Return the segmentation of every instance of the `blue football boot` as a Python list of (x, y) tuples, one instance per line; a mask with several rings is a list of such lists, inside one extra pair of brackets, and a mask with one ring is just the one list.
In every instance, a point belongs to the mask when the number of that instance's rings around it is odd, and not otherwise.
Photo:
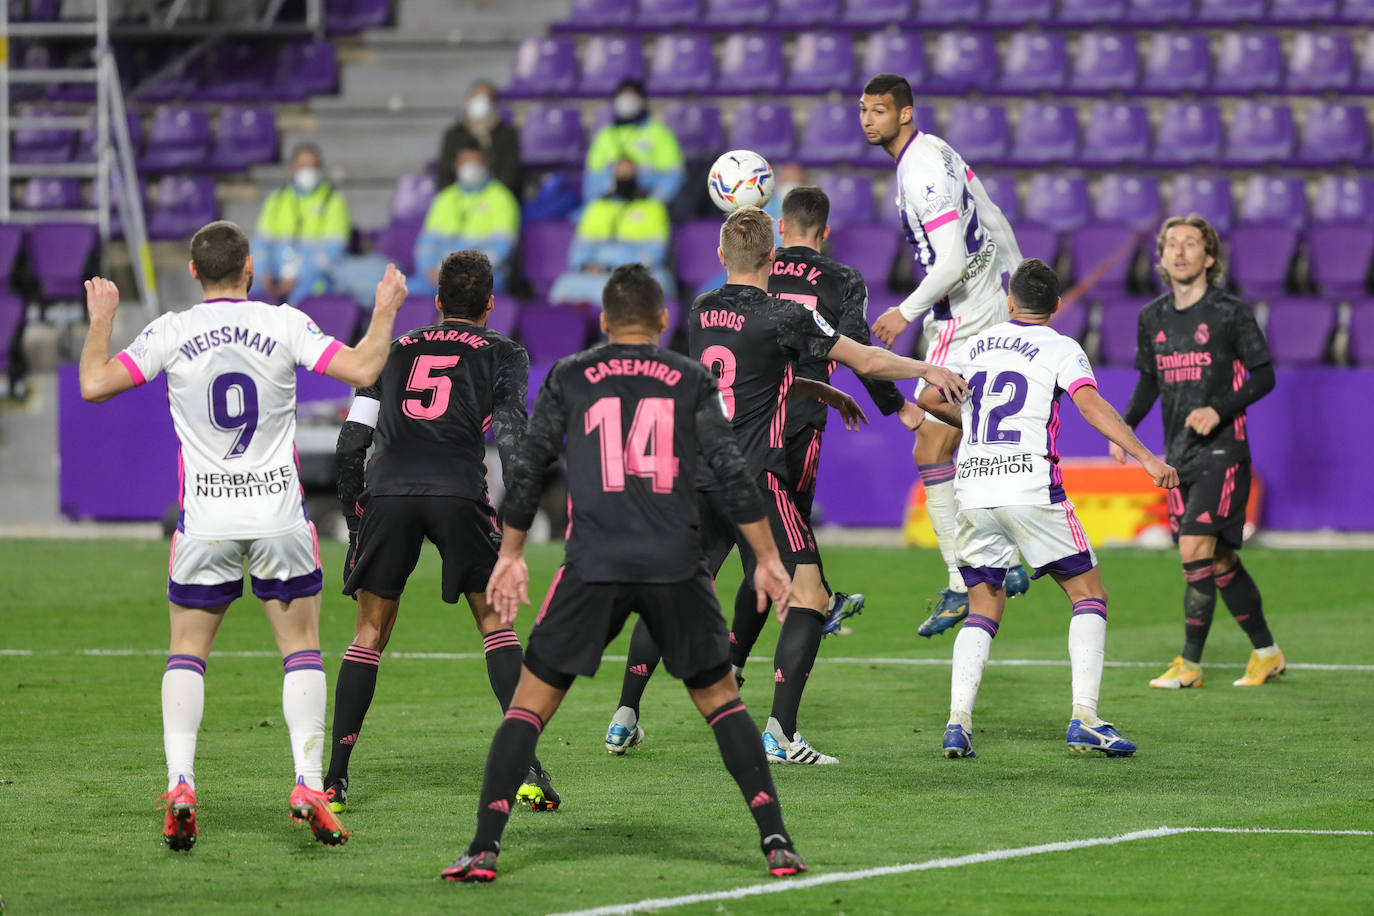
[(1069, 724), (1066, 735), (1066, 739), (1070, 749), (1086, 754), (1091, 751), (1099, 751), (1110, 757), (1125, 757), (1133, 755), (1137, 749), (1134, 744), (1120, 735), (1110, 722), (1102, 722), (1096, 726), (1088, 726), (1075, 717)]
[(960, 592), (947, 588), (939, 592), (939, 602), (934, 611), (918, 628), (918, 635), (928, 638), (950, 629), (967, 618), (969, 611), (969, 600), (967, 591)]
[(1013, 598), (1024, 594), (1029, 591), (1030, 581), (1028, 573), (1024, 565), (1018, 564), (1008, 570), (1004, 584), (1005, 593), (1007, 598)]
[(945, 729), (943, 740), (943, 754), (947, 759), (964, 758), (972, 758), (976, 756), (971, 745), (971, 733), (958, 724), (952, 723)]
[(835, 592), (832, 610), (822, 629), (822, 637), (838, 633), (845, 619), (862, 613), (866, 600), (862, 593), (847, 594), (840, 592)]

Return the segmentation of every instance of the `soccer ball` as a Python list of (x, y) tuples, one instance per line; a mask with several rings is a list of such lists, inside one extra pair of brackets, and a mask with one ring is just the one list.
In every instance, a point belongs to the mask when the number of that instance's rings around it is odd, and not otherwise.
[(729, 213), (745, 206), (763, 207), (771, 197), (774, 186), (774, 171), (765, 158), (750, 150), (734, 150), (722, 154), (711, 167), (708, 180), (708, 189), (711, 199), (720, 210)]

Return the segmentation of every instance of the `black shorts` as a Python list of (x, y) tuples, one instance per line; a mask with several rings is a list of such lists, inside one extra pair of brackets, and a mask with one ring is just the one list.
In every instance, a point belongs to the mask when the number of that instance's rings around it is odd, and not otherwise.
[(1168, 492), (1169, 524), (1175, 543), (1181, 535), (1214, 536), (1234, 549), (1242, 546), (1251, 478), (1251, 468), (1248, 462), (1208, 470), (1192, 480), (1180, 482), (1180, 486)]
[(706, 674), (712, 684), (729, 672), (729, 633), (709, 575), (703, 567), (689, 580), (671, 583), (590, 583), (583, 581), (573, 567), (565, 565), (556, 574), (528, 639), (527, 660), (535, 659), (532, 670), (546, 668), (566, 676), (593, 676), (597, 671), (605, 648), (621, 631), (630, 613), (638, 613), (646, 623), (670, 674), (695, 686), (708, 686), (699, 680)]
[[(760, 495), (764, 502), (766, 514), (783, 563), (789, 570), (798, 565), (819, 564), (820, 559), (809, 521), (797, 505), (798, 497), (787, 484), (771, 473), (765, 473), (760, 484)], [(727, 519), (717, 491), (704, 491), (699, 494), (702, 546), (708, 569), (713, 575), (718, 572), (733, 547), (738, 546), (746, 573), (752, 575), (753, 557), (746, 540), (735, 525)]]
[(809, 527), (811, 523), (812, 511), (819, 463), (822, 435), (821, 430), (809, 425), (800, 429), (789, 438), (785, 447), (785, 456), (788, 480), (792, 488), (795, 504)]
[(484, 592), (497, 557), (501, 539), (494, 510), (486, 503), (460, 497), (428, 496), (376, 496), (360, 500), (362, 511), (353, 566), (346, 576), (343, 594), (352, 595), (360, 588), (386, 599), (399, 599), (417, 562), (425, 537), (436, 545), (442, 559), (442, 595), (444, 602), (457, 603), (465, 593)]

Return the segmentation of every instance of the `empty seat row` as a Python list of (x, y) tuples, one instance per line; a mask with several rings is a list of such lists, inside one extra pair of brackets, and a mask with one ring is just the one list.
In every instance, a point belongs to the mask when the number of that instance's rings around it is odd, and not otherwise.
[[(331, 33), (352, 34), (367, 28), (377, 28), (386, 24), (391, 16), (392, 0), (329, 0), (323, 6), (325, 28)], [(22, 18), (32, 21), (52, 21), (61, 18), (79, 19), (89, 17), (91, 4), (86, 0), (65, 4), (55, 0), (27, 0), (27, 4), (11, 2), (11, 19)], [(142, 4), (113, 4), (112, 12), (118, 24), (126, 15), (131, 21), (144, 22)], [(194, 6), (191, 11), (183, 12), (182, 20), (194, 19)], [(63, 11), (63, 5), (71, 8)]]
[(874, 72), (902, 73), (923, 94), (957, 94), (974, 90), (1004, 94), (1124, 92), (1163, 95), (1190, 92), (1222, 94), (1364, 92), (1374, 89), (1374, 33), (1365, 33), (1357, 47), (1346, 30), (1306, 31), (1292, 35), (1285, 55), (1283, 36), (1276, 32), (1230, 31), (1215, 41), (1204, 31), (1160, 31), (1152, 34), (1121, 31), (1087, 31), (1071, 41), (1063, 32), (1019, 31), (1009, 36), (1000, 51), (995, 34), (967, 29), (938, 33), (928, 52), (922, 32), (876, 31), (858, 43), (847, 33), (826, 29), (800, 33), (791, 45), (790, 59), (783, 38), (777, 31), (732, 32), (718, 44), (708, 32), (681, 32), (657, 36), (647, 50), (639, 37), (611, 31), (588, 38), (580, 51), (571, 37), (532, 37), (523, 41), (517, 52), (508, 93), (517, 98), (606, 95), (623, 77), (644, 79), (650, 91), (658, 95), (853, 92)]
[(98, 243), (96, 227), (85, 223), (55, 222), (26, 227), (15, 224), (0, 223), (0, 350), (6, 349), (12, 331), (22, 319), (23, 312), (13, 315), (13, 304), (20, 300), (14, 289), (14, 280), (21, 260), (26, 260), (38, 300), (44, 302), (59, 300), (83, 300), (87, 265)]
[[(218, 208), (214, 180), (207, 176), (165, 175), (154, 184), (150, 192), (144, 180), (139, 181), (139, 195), (145, 211), (148, 234), (152, 239), (176, 239), (188, 237), (205, 224), (217, 218)], [(72, 178), (45, 178), (29, 179), (18, 201), (22, 209), (37, 210), (71, 211), (94, 208), (93, 195), (89, 188), (84, 189), (80, 180)], [(123, 234), (116, 200), (121, 192), (118, 173), (112, 173), (112, 234), (117, 237)]]

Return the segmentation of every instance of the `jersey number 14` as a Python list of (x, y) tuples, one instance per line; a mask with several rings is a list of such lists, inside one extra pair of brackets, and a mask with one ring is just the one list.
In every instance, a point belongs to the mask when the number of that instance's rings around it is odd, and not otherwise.
[(649, 479), (654, 493), (671, 493), (679, 470), (679, 459), (673, 454), (675, 403), (672, 398), (645, 398), (639, 401), (626, 438), (622, 436), (621, 398), (617, 397), (603, 397), (595, 402), (585, 415), (585, 433), (590, 436), (594, 430), (599, 432), (603, 491), (618, 492), (625, 490), (626, 474)]

